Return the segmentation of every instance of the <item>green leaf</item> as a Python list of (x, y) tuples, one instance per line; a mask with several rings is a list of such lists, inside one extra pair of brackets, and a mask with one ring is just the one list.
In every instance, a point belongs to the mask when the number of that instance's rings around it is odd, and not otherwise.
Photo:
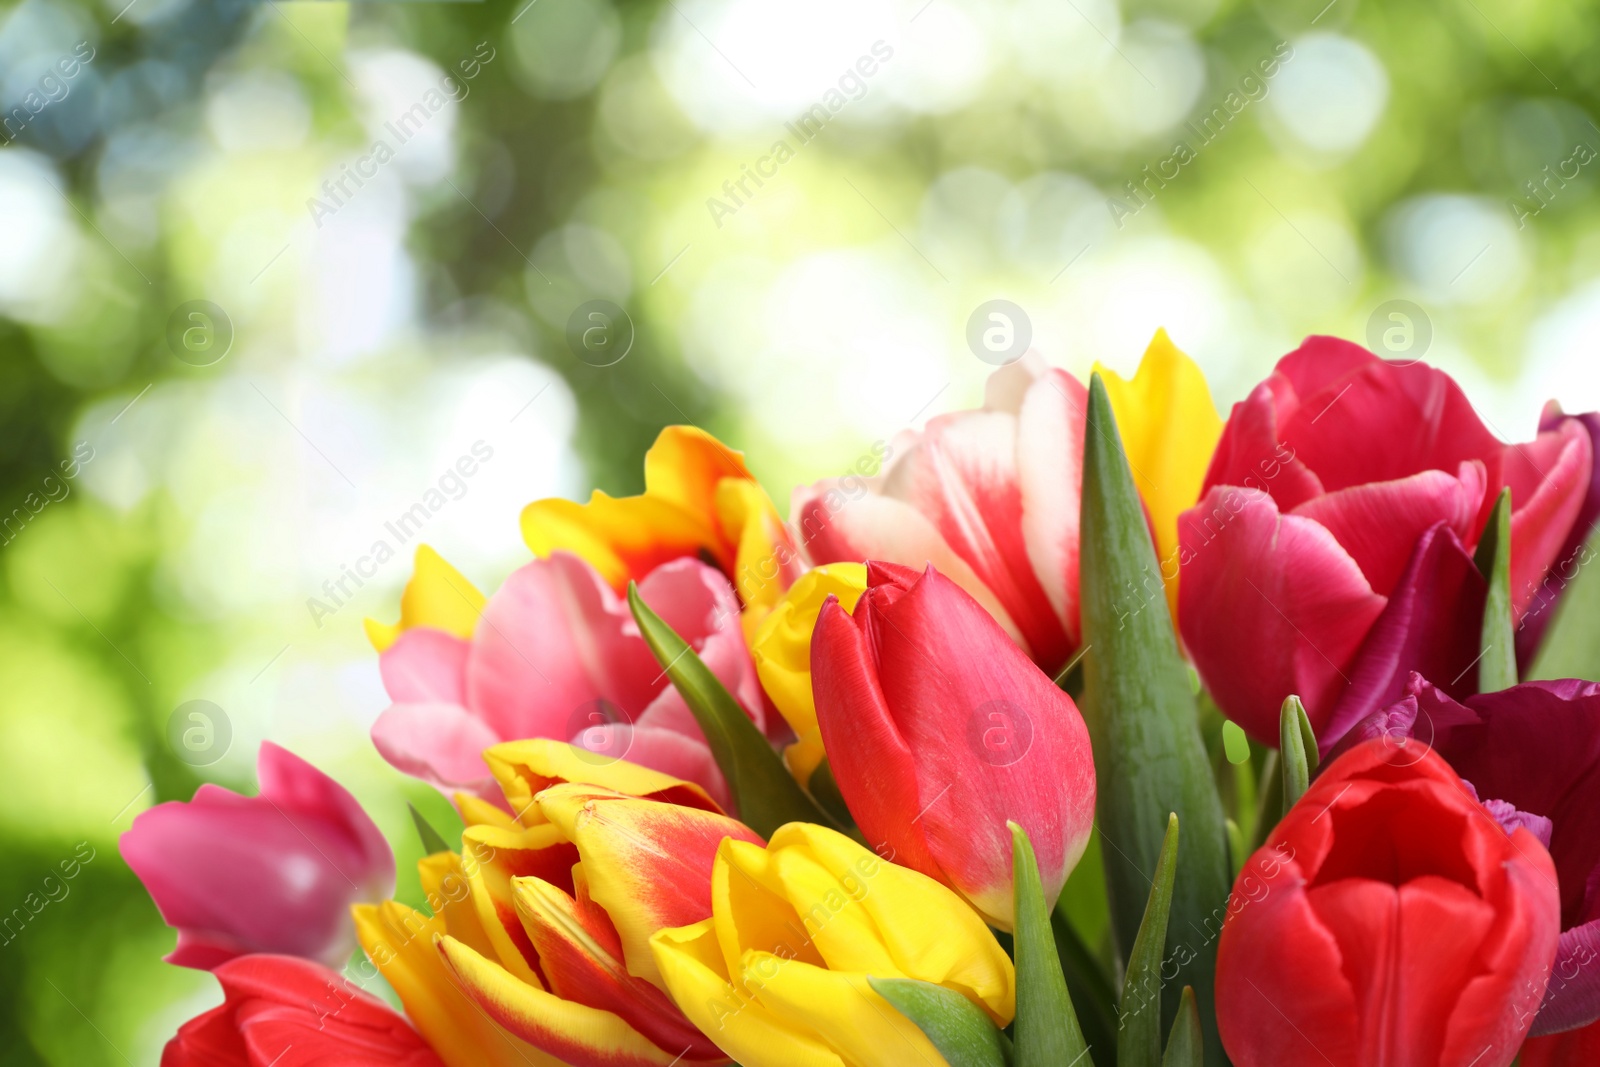
[(1168, 1037), (1166, 1048), (1161, 1063), (1162, 1067), (1203, 1067), (1203, 1035), (1198, 1008), (1192, 987), (1183, 988), (1179, 1010)]
[(922, 1031), (951, 1067), (1009, 1067), (1009, 1041), (987, 1014), (962, 995), (946, 987), (918, 980), (869, 977), (869, 985)]
[(1172, 811), (1182, 820), (1186, 840), (1172, 910), (1175, 945), (1186, 944), (1176, 981), (1194, 986), (1206, 1029), (1208, 1061), (1224, 1062), (1211, 1008), (1216, 942), (1211, 934), (1225, 910), (1232, 884), (1223, 808), (1199, 726), (1197, 705), (1164, 596), (1145, 597), (1144, 588), (1161, 589), (1160, 574), (1142, 503), (1134, 485), (1103, 383), (1093, 374), (1088, 394), (1080, 525), (1080, 598), (1085, 647), (1085, 698), (1081, 705), (1091, 734), (1098, 784), (1098, 823), (1103, 839), (1115, 941), (1124, 953), (1134, 942), (1142, 918), (1137, 902), (1145, 898), (1162, 848), (1161, 826)]
[(1170, 814), (1167, 828), (1141, 925), (1129, 957), (1120, 1006), (1120, 1031), (1118, 1043), (1118, 1067), (1159, 1067), (1161, 1056), (1161, 1005), (1162, 967), (1178, 857), (1178, 815)]
[(1066, 981), (1069, 995), (1080, 1024), (1080, 1029), (1098, 1067), (1114, 1067), (1117, 1027), (1116, 992), (1104, 967), (1084, 942), (1068, 915), (1065, 895), (1050, 915), (1058, 956)]
[(844, 827), (854, 827), (854, 821), (838, 789), (836, 781), (832, 775), (829, 761), (824, 757), (813, 772), (808, 781), (808, 790), (813, 800), (837, 824)]
[(1290, 694), (1282, 703), (1280, 711), (1280, 753), (1282, 780), (1282, 811), (1285, 815), (1308, 789), (1310, 777), (1310, 769), (1315, 766), (1316, 742), (1304, 707), (1298, 696)]
[(454, 851), (443, 836), (432, 826), (415, 806), (408, 802), (408, 808), (422, 843), (425, 855), (432, 855), (442, 852)]
[(1017, 823), (1009, 823), (1013, 841), (1014, 908), (1015, 912), (1014, 943), (1017, 988), (1015, 1027), (1015, 1067), (1060, 1067), (1080, 1060), (1087, 1049), (1067, 990), (1034, 853), (1026, 833)]
[(1549, 586), (1541, 587), (1523, 620), (1525, 626), (1541, 611), (1555, 611), (1542, 640), (1539, 652), (1528, 674), (1529, 679), (1600, 678), (1600, 568), (1590, 566), (1600, 549), (1600, 530), (1570, 558), (1560, 561), (1551, 569), (1566, 580), (1555, 608), (1549, 606), (1554, 594)]
[(1517, 676), (1510, 588), (1511, 512), (1510, 487), (1503, 489), (1475, 552), (1475, 564), (1488, 582), (1482, 625), (1478, 666), (1479, 692), (1495, 692), (1517, 684)]
[(1222, 734), (1226, 758), (1230, 764), (1243, 764), (1252, 757), (1248, 738), (1241, 727), (1230, 720), (1223, 723)]
[(630, 582), (628, 592), (629, 604), (644, 640), (687, 704), (706, 737), (713, 757), (727, 782), (742, 822), (766, 838), (780, 826), (795, 821), (834, 824), (797, 784), (778, 755), (728, 691), (687, 643), (644, 602), (635, 584)]

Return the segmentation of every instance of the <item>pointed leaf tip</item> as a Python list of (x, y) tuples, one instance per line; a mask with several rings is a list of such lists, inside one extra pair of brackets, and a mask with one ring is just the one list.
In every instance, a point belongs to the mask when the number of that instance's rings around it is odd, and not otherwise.
[(422, 843), (425, 855), (432, 855), (442, 852), (454, 851), (443, 836), (434, 828), (414, 805), (408, 802), (407, 806)]
[(1169, 819), (1143, 919), (1129, 956), (1120, 1006), (1121, 1027), (1118, 1038), (1117, 1059), (1119, 1067), (1161, 1067), (1161, 972), (1178, 855), (1179, 823), (1177, 814), (1171, 813)]
[(1311, 760), (1315, 759), (1316, 743), (1304, 708), (1298, 696), (1291, 695), (1284, 700), (1280, 710), (1280, 763), (1282, 778), (1282, 811), (1286, 814), (1307, 790), (1309, 783)]
[(1015, 914), (1014, 943), (1017, 989), (1014, 1059), (1015, 1067), (1052, 1067), (1077, 1061), (1087, 1049), (1067, 990), (1034, 853), (1026, 831), (1015, 822), (1007, 822), (1013, 839), (1014, 906)]

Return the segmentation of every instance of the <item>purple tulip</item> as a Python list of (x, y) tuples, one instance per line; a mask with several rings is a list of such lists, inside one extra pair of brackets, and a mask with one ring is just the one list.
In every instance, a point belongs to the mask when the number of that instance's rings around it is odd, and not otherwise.
[(263, 742), (258, 754), (259, 796), (245, 797), (213, 784), (203, 784), (190, 802), (165, 802), (139, 815), (119, 843), (123, 858), (143, 882), (166, 922), (178, 931), (177, 948), (165, 959), (177, 965), (209, 970), (237, 956), (253, 953), (292, 955), (339, 966), (356, 944), (349, 909), (354, 902), (387, 900), (395, 885), (394, 857), (388, 843), (351, 794), (321, 771), (279, 746)]
[(1561, 936), (1550, 981), (1531, 1033), (1536, 1036), (1569, 1030), (1600, 1020), (1600, 824), (1594, 816), (1600, 809), (1600, 683), (1572, 680), (1527, 682), (1502, 691), (1471, 696), (1459, 702), (1414, 673), (1402, 700), (1358, 723), (1335, 747), (1333, 756), (1374, 737), (1384, 737), (1399, 750), (1412, 741), (1432, 746), (1476, 792), (1488, 814), (1507, 827), (1524, 826), (1545, 842), (1556, 865), (1561, 907)]

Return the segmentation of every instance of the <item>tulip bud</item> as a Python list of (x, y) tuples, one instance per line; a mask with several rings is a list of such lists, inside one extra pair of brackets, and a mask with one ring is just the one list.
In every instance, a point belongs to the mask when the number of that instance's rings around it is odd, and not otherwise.
[(1095, 804), (1095, 775), (1087, 730), (1072, 699), (1038, 669), (976, 600), (930, 566), (923, 574), (894, 564), (868, 563), (868, 587), (851, 616), (834, 600), (823, 607), (812, 643), (812, 674), (820, 730), (839, 790), (868, 841), (885, 856), (937, 879), (961, 893), (992, 924), (1009, 929), (1012, 919), (1011, 820), (1021, 825), (1034, 843), (1046, 896), (1052, 905), (1090, 836)]
[(1539, 1007), (1558, 942), (1559, 902), (1554, 864), (1536, 837), (1521, 826), (1509, 835), (1439, 756), (1420, 744), (1396, 746), (1376, 738), (1355, 748), (1329, 766), (1240, 871), (1221, 931), (1217, 969), (1218, 1022), (1223, 1042), (1236, 1067), (1276, 1067), (1283, 1064), (1426, 1064), (1447, 1067), (1504, 1067), (1513, 1061)]
[(347, 911), (355, 902), (382, 900), (392, 892), (395, 878), (393, 853), (375, 825), (345, 788), (313, 766), (272, 743), (263, 743), (258, 754), (259, 796), (247, 799), (213, 784), (202, 785), (190, 802), (167, 802), (140, 814), (118, 844), (125, 860), (143, 882), (166, 922), (178, 930), (177, 946), (167, 962), (209, 970), (234, 957), (250, 953), (273, 953), (303, 957), (335, 965), (346, 959), (355, 942)]

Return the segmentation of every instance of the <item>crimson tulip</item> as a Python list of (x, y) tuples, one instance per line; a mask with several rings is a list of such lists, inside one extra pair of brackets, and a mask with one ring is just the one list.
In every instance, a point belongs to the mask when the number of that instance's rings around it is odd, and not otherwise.
[(1392, 744), (1413, 739), (1432, 746), (1499, 817), (1528, 825), (1553, 856), (1560, 890), (1560, 943), (1547, 991), (1531, 1032), (1537, 1035), (1565, 1031), (1600, 1020), (1600, 830), (1595, 821), (1600, 808), (1600, 684), (1573, 680), (1524, 683), (1502, 691), (1472, 696), (1460, 702), (1415, 674), (1404, 699), (1357, 725), (1340, 745), (1345, 748), (1379, 736)]
[(1034, 845), (1047, 897), (1053, 901), (1088, 842), (1095, 806), (1095, 773), (1087, 730), (1074, 702), (1034, 665), (976, 600), (930, 565), (923, 573), (890, 563), (867, 563), (867, 588), (850, 615), (831, 596), (821, 610), (811, 646), (811, 667), (820, 733), (840, 792), (869, 842), (899, 863), (932, 876), (959, 892), (994, 925), (1009, 929), (1012, 918), (1011, 820), (1025, 827)]
[(225, 1003), (185, 1023), (162, 1051), (161, 1067), (315, 1067), (337, 1064), (341, 1067), (444, 1067), (438, 1057), (401, 1016), (333, 971), (304, 959), (272, 955), (244, 955), (213, 969), (224, 990)]
[(1600, 1022), (1581, 1029), (1551, 1036), (1531, 1038), (1523, 1047), (1519, 1061), (1520, 1067), (1591, 1067), (1600, 1062)]
[(214, 784), (203, 784), (190, 802), (166, 802), (140, 814), (119, 840), (120, 852), (152, 897), (165, 921), (178, 930), (177, 948), (165, 959), (177, 965), (209, 970), (237, 956), (252, 953), (279, 953), (339, 964), (356, 945), (348, 910), (353, 903), (386, 899), (395, 887), (394, 857), (388, 843), (352, 795), (328, 775), (269, 741), (258, 752), (259, 796), (246, 798)]
[(1201, 501), (1179, 520), (1179, 617), (1182, 635), (1208, 689), (1226, 714), (1259, 740), (1275, 745), (1281, 700), (1298, 693), (1319, 738), (1331, 744), (1330, 722), (1352, 723), (1399, 698), (1410, 670), (1426, 669), (1464, 694), (1473, 691), (1482, 595), (1469, 561), (1502, 488), (1511, 488), (1511, 575), (1513, 608), (1518, 619), (1529, 610), (1545, 575), (1570, 535), (1588, 530), (1582, 511), (1594, 471), (1592, 437), (1579, 419), (1558, 419), (1529, 443), (1506, 445), (1489, 433), (1454, 380), (1423, 364), (1387, 363), (1357, 345), (1330, 337), (1311, 337), (1231, 412), (1208, 472)]
[(1219, 1031), (1236, 1067), (1323, 1063), (1336, 1067), (1505, 1067), (1513, 1061), (1538, 1008), (1556, 951), (1560, 905), (1553, 862), (1534, 834), (1521, 825), (1508, 832), (1471, 794), (1444, 759), (1424, 746), (1398, 746), (1374, 738), (1354, 747), (1327, 767), (1246, 864), (1234, 885), (1218, 948), (1216, 997)]
[[(1525, 668), (1531, 663), (1565, 588), (1575, 577), (1579, 569), (1592, 560), (1592, 550), (1587, 546), (1588, 537), (1600, 514), (1600, 462), (1595, 462), (1578, 517), (1537, 589), (1525, 591), (1530, 599), (1517, 628), (1516, 643), (1519, 666)], [(1555, 401), (1551, 401), (1541, 417), (1540, 432), (1559, 431), (1566, 422), (1576, 424), (1589, 435), (1596, 452), (1600, 457), (1600, 411), (1566, 416)]]

